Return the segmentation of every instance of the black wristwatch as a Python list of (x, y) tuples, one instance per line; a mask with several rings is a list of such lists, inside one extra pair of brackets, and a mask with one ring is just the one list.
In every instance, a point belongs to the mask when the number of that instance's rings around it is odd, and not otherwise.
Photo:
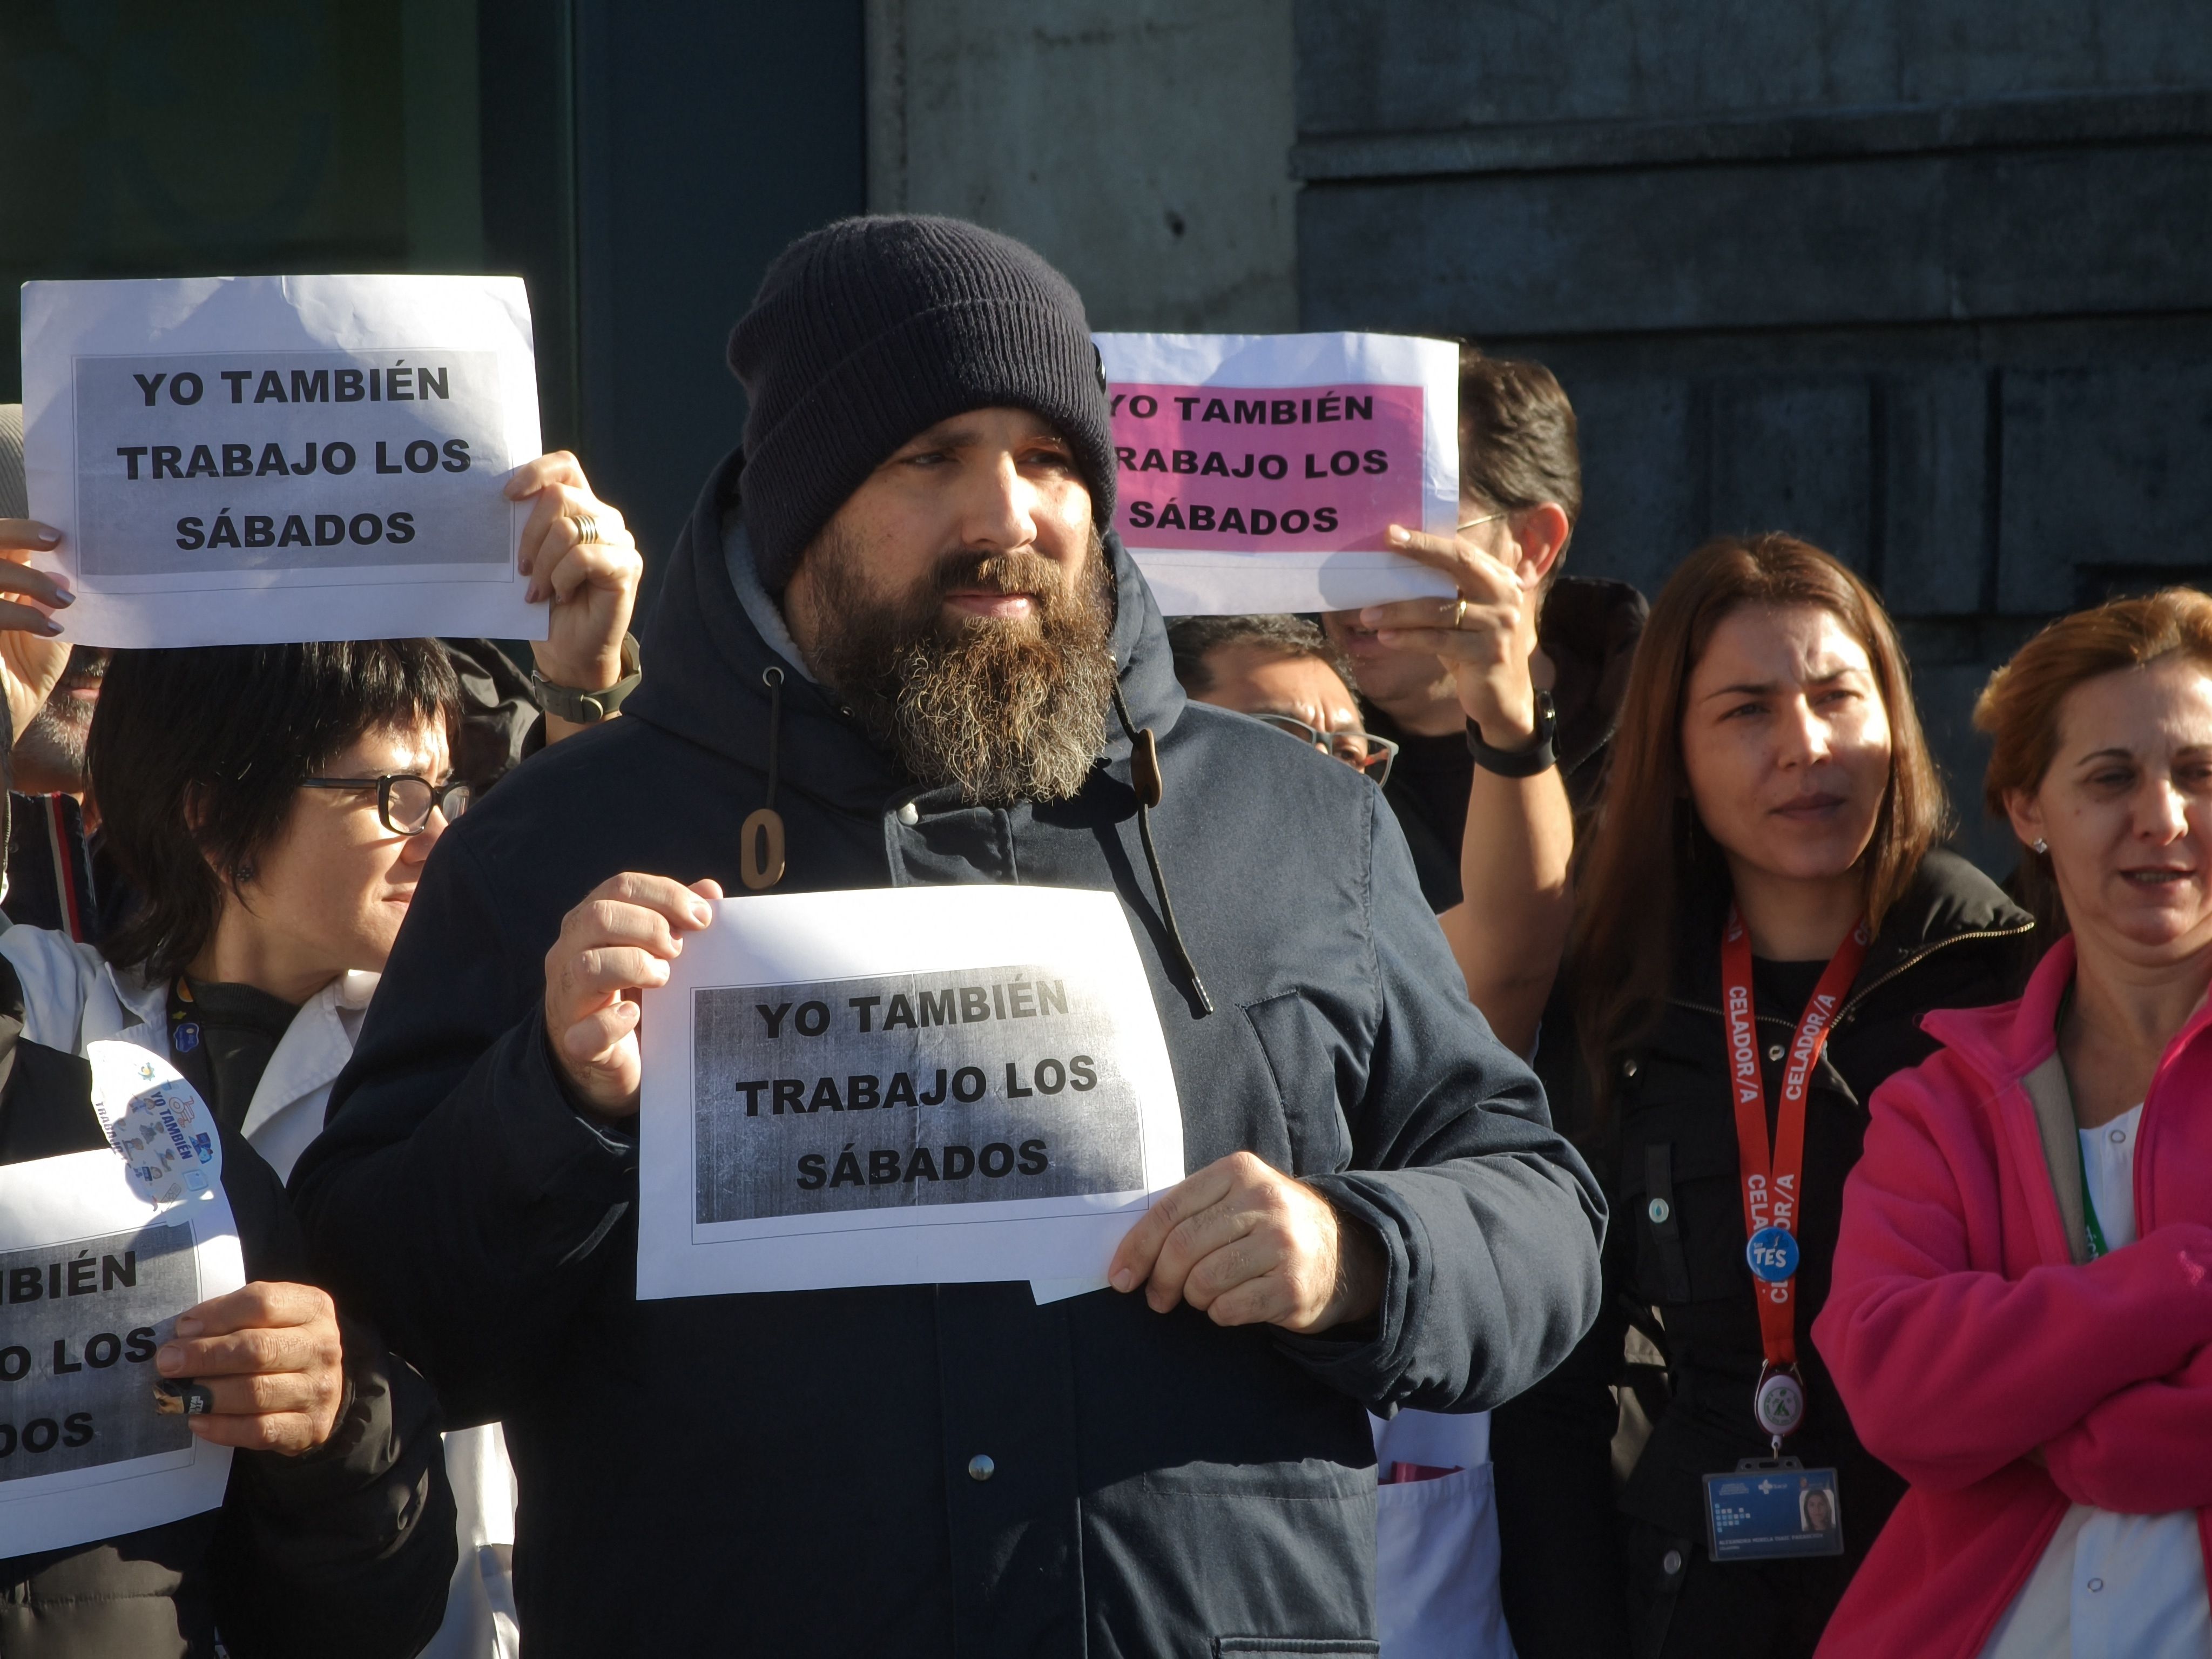
[(1553, 744), (1556, 720), (1556, 707), (1549, 692), (1538, 689), (1533, 696), (1536, 719), (1534, 736), (1528, 747), (1517, 750), (1500, 750), (1485, 742), (1479, 726), (1472, 719), (1468, 721), (1466, 735), (1468, 750), (1477, 765), (1496, 775), (1512, 779), (1523, 779), (1537, 775), (1558, 763)]
[(536, 703), (547, 714), (578, 726), (596, 724), (616, 713), (642, 680), (639, 646), (634, 635), (626, 634), (622, 644), (620, 663), (624, 676), (615, 685), (599, 691), (586, 691), (546, 681), (533, 665), (530, 677)]

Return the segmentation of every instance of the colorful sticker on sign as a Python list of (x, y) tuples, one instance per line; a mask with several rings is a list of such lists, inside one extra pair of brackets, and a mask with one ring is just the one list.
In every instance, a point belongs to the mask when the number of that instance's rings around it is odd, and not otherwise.
[(93, 1103), (115, 1150), (124, 1158), (134, 1190), (150, 1202), (165, 1203), (210, 1194), (221, 1176), (221, 1149), (211, 1114), (192, 1087), (162, 1058), (127, 1042), (104, 1039), (86, 1045), (93, 1075)]

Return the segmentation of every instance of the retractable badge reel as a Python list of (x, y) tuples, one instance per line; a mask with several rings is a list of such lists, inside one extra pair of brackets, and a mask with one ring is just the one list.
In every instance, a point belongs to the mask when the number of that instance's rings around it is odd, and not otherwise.
[[(1782, 1442), (1802, 1425), (1808, 1407), (1805, 1390), (1794, 1361), (1769, 1357), (1764, 1364), (1753, 1395), (1753, 1412), (1759, 1426), (1770, 1436), (1774, 1456), (1780, 1457)], [(1747, 1260), (1752, 1273), (1762, 1285), (1776, 1286), (1793, 1285), (1801, 1256), (1794, 1232), (1771, 1224), (1753, 1232), (1747, 1244)]]

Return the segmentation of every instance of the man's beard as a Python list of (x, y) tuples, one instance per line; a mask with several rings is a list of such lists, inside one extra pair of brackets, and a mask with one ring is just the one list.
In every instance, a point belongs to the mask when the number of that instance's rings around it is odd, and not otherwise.
[(83, 792), (88, 775), (87, 744), (96, 704), (71, 695), (78, 688), (97, 688), (104, 678), (109, 653), (105, 648), (74, 647), (62, 678), (17, 739), (11, 758), (12, 773), (72, 793)]
[[(1080, 791), (1100, 750), (1115, 672), (1109, 646), (1115, 600), (1107, 552), (1094, 530), (1084, 574), (1071, 583), (1060, 563), (1032, 552), (951, 554), (913, 591), (889, 598), (872, 592), (865, 576), (866, 550), (829, 529), (807, 552), (820, 635), (809, 653), (813, 666), (874, 738), (891, 746), (911, 779), (929, 787), (954, 786), (968, 804), (1006, 806), (1020, 801), (1069, 799)], [(945, 596), (962, 588), (1034, 595), (1032, 618), (1021, 623), (981, 617), (945, 621)]]

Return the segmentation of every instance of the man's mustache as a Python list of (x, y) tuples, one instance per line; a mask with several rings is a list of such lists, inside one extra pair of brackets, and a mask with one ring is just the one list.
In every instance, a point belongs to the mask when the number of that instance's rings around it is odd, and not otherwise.
[(1066, 590), (1066, 578), (1058, 563), (1035, 553), (962, 552), (946, 556), (937, 568), (933, 586), (939, 599), (957, 591), (977, 591), (1004, 594), (1024, 593), (1057, 598)]

